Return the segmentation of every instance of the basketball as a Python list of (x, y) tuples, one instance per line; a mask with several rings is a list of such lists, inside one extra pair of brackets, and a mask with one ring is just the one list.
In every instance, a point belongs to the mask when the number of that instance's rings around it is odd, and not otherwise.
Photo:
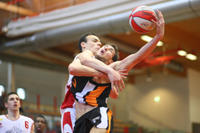
[(131, 13), (129, 17), (129, 23), (132, 29), (136, 32), (142, 34), (146, 33), (154, 29), (155, 25), (156, 24), (152, 22), (152, 20), (156, 21), (156, 12), (155, 14), (154, 10), (147, 6), (140, 6), (135, 8), (134, 8)]

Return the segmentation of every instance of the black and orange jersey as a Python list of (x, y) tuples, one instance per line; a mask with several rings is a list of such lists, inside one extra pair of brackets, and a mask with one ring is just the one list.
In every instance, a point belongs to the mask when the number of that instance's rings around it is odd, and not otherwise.
[(104, 84), (97, 83), (92, 80), (92, 77), (80, 77), (74, 76), (72, 80), (72, 84), (71, 91), (73, 94), (75, 98), (78, 102), (90, 105), (96, 107), (107, 107), (107, 99), (109, 96), (111, 89), (111, 84), (109, 83), (102, 83)]

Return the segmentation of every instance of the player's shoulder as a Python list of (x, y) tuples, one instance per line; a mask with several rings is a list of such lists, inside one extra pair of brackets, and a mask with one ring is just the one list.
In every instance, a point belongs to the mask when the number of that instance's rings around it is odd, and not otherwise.
[(85, 55), (86, 54), (93, 55), (92, 51), (88, 50), (85, 50), (81, 52), (80, 55)]
[(33, 122), (33, 120), (29, 117), (22, 115), (20, 115), (21, 119), (22, 119)]
[(6, 116), (4, 115), (0, 115), (0, 118), (4, 118)]
[(0, 115), (0, 118), (5, 118), (5, 115)]
[(83, 52), (79, 53), (77, 57), (78, 57), (78, 59), (82, 60), (87, 59), (92, 57), (93, 58), (94, 58), (94, 54), (89, 50), (84, 50)]
[(5, 115), (0, 115), (0, 122), (6, 119), (7, 119)]

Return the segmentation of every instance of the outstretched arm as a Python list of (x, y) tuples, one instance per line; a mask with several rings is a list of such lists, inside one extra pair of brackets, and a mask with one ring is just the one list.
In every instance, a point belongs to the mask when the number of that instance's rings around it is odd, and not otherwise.
[(129, 56), (122, 60), (114, 63), (110, 65), (116, 70), (125, 70), (125, 72), (129, 72), (133, 67), (145, 58), (156, 48), (156, 44), (163, 38), (164, 34), (164, 23), (165, 25), (164, 19), (162, 14), (158, 9), (157, 11), (157, 21), (153, 23), (155, 23), (156, 24), (156, 28), (157, 32), (153, 39), (142, 47), (139, 51), (134, 54), (129, 55)]

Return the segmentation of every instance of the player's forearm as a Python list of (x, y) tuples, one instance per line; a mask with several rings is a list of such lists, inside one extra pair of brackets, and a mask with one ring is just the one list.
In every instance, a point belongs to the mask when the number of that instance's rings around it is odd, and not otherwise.
[(89, 67), (94, 68), (96, 70), (100, 71), (104, 73), (109, 73), (112, 68), (100, 61), (94, 58), (83, 58), (85, 59), (80, 59), (81, 63), (82, 64)]
[(71, 74), (75, 76), (97, 76), (102, 75), (102, 73), (94, 69), (83, 65), (75, 64), (70, 64), (68, 68), (70, 74)]
[(87, 51), (89, 50), (82, 52), (78, 57), (80, 61), (81, 64), (92, 68), (96, 70), (100, 71), (104, 73), (108, 73), (113, 69), (107, 65), (101, 61), (100, 61), (93, 57), (95, 56), (92, 54), (91, 55), (91, 51)]
[(155, 22), (157, 27), (157, 33), (153, 39), (148, 43), (141, 48), (138, 52), (129, 56), (123, 60), (118, 64), (121, 64), (117, 66), (117, 69), (126, 69), (127, 71), (127, 72), (137, 64), (145, 58), (156, 48), (156, 44), (163, 38), (164, 34), (164, 26), (165, 24), (164, 19), (161, 12), (157, 10), (158, 14), (157, 22)]
[(160, 39), (160, 37), (156, 35), (152, 40), (141, 48), (137, 53), (129, 55), (129, 56), (122, 60), (120, 62), (117, 66), (118, 69), (122, 69), (127, 71), (126, 72), (130, 71), (133, 67), (147, 57), (156, 47), (156, 45)]
[(157, 44), (160, 40), (160, 36), (158, 35), (156, 35), (151, 41), (146, 44), (141, 48), (140, 49), (135, 55), (136, 55), (136, 60), (137, 58), (139, 62), (140, 61), (147, 57), (156, 47)]

